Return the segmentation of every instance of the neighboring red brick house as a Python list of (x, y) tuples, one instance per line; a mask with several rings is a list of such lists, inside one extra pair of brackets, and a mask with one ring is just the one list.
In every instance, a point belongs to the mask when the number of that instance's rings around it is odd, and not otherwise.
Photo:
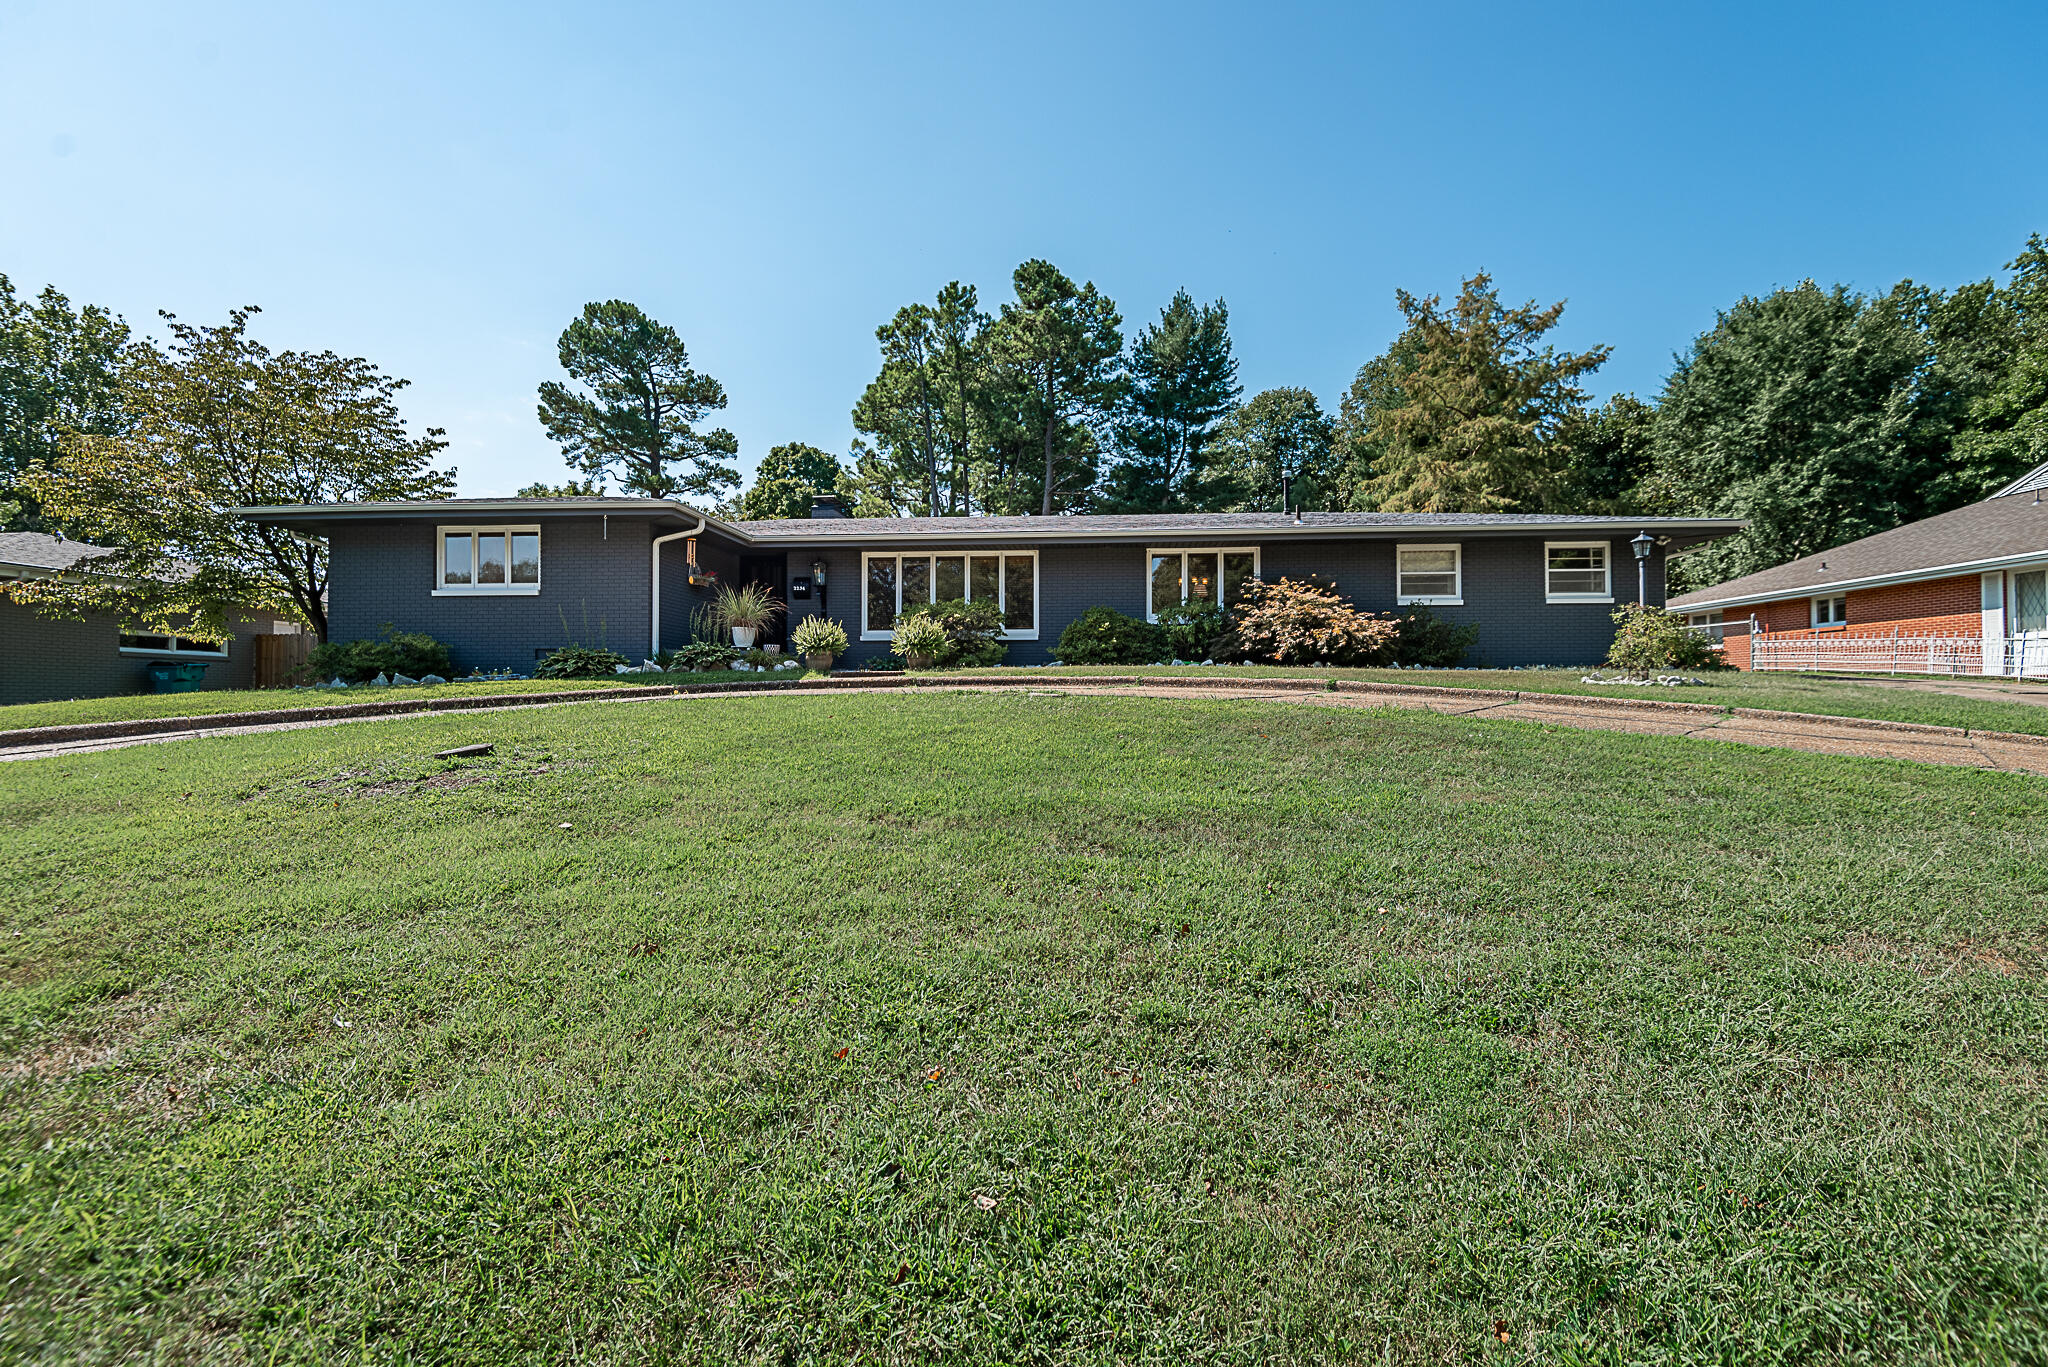
[(1880, 670), (1904, 673), (1965, 673), (2048, 675), (2048, 463), (1983, 501), (1712, 587), (1672, 597), (1667, 605), (1693, 623), (1723, 633), (1728, 660), (1739, 668)]

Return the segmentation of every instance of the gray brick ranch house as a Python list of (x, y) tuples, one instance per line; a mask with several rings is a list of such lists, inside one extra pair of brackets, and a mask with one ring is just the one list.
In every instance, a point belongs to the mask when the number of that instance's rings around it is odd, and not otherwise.
[(766, 582), (789, 606), (776, 641), (805, 616), (824, 613), (846, 626), (854, 666), (886, 658), (893, 618), (906, 602), (948, 597), (993, 598), (1003, 610), (1011, 664), (1047, 662), (1066, 624), (1096, 604), (1146, 618), (1191, 598), (1231, 601), (1244, 577), (1327, 577), (1361, 608), (1386, 612), (1414, 602), (1481, 629), (1472, 659), (1493, 665), (1591, 663), (1603, 657), (1612, 635), (1612, 604), (1635, 600), (1639, 578), (1631, 540), (1645, 531), (1656, 541), (1644, 568), (1648, 602), (1662, 603), (1665, 557), (1741, 528), (1732, 518), (1630, 519), (1517, 514), (1265, 513), (912, 518), (849, 518), (827, 497), (805, 519), (726, 522), (673, 500), (606, 497), (285, 505), (242, 510), (250, 520), (324, 537), (330, 542), (329, 633), (334, 641), (373, 637), (386, 627), (426, 632), (451, 645), (457, 667), (530, 669), (537, 658), (573, 639), (592, 645), (601, 627), (606, 643), (635, 660), (688, 642), (691, 614), (715, 582)]

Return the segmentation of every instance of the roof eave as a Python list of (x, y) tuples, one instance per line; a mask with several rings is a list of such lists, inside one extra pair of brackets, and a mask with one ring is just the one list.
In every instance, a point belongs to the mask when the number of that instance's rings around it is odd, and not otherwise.
[(1885, 586), (1986, 572), (2048, 559), (2048, 548), (2010, 555), (1831, 581), (1817, 581), (1755, 593), (1746, 593), (1711, 599), (1692, 599), (1690, 595), (1682, 595), (1668, 604), (1674, 611), (1693, 611), (1754, 605), (1836, 591)]

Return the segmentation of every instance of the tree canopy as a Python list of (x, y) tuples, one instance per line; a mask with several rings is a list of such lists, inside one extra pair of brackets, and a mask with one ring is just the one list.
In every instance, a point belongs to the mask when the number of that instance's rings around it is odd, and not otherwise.
[(814, 497), (821, 494), (837, 495), (851, 507), (855, 497), (851, 475), (834, 455), (804, 443), (789, 443), (771, 448), (758, 467), (753, 484), (738, 501), (733, 511), (738, 520), (755, 520), (807, 518), (812, 514)]
[(1438, 295), (1420, 299), (1401, 289), (1395, 296), (1412, 338), (1413, 357), (1398, 373), (1399, 403), (1377, 410), (1359, 437), (1375, 446), (1374, 465), (1358, 491), (1374, 507), (1390, 511), (1517, 511), (1544, 508), (1555, 479), (1550, 440), (1567, 416), (1584, 405), (1587, 396), (1578, 382), (1605, 362), (1611, 348), (1599, 345), (1582, 353), (1563, 353), (1541, 342), (1563, 313), (1564, 304), (1503, 306), (1490, 277), (1482, 272), (1465, 281), (1457, 299), (1445, 310)]
[(112, 435), (124, 428), (120, 368), (131, 332), (123, 319), (91, 304), (74, 310), (67, 296), (48, 286), (32, 302), (20, 299), (9, 277), (0, 273), (0, 530), (45, 530), (47, 519), (20, 479), (31, 466), (55, 467), (70, 434)]
[(627, 494), (661, 498), (678, 496), (714, 499), (740, 482), (732, 462), (738, 454), (738, 440), (725, 428), (700, 433), (694, 425), (728, 402), (719, 381), (691, 369), (685, 345), (674, 330), (651, 319), (632, 303), (615, 300), (589, 303), (558, 338), (559, 362), (580, 390), (551, 380), (540, 385), (538, 415), (550, 438), (559, 443), (570, 467), (593, 479), (615, 478)]
[(1110, 511), (1159, 512), (1199, 506), (1195, 486), (1202, 450), (1241, 394), (1224, 301), (1198, 305), (1184, 288), (1177, 291), (1156, 322), (1140, 330), (1130, 341), (1125, 361), (1128, 384), (1125, 408), (1116, 425), (1117, 456), (1107, 473), (1099, 504)]
[(1085, 507), (1099, 472), (1100, 434), (1106, 430), (1124, 393), (1124, 381), (1117, 363), (1122, 351), (1121, 318), (1113, 301), (1100, 293), (1092, 282), (1077, 286), (1048, 261), (1036, 259), (1022, 263), (1012, 275), (1017, 300), (1005, 303), (991, 331), (990, 352), (998, 383), (1009, 388), (1010, 412), (1043, 458), (1035, 472), (1040, 515)]
[(1283, 479), (1291, 483), (1291, 507), (1327, 507), (1330, 489), (1332, 424), (1312, 392), (1301, 387), (1264, 390), (1220, 422), (1202, 450), (1197, 500), (1202, 508), (1213, 511), (1282, 511)]
[(327, 352), (270, 351), (248, 335), (253, 307), (233, 310), (225, 324), (200, 329), (163, 313), (170, 344), (131, 343), (124, 356), (120, 405), (126, 419), (118, 433), (70, 432), (56, 460), (33, 463), (20, 481), (52, 519), (117, 548), (85, 578), (20, 581), (11, 593), (54, 615), (106, 610), (135, 625), (196, 638), (224, 639), (228, 617), (240, 608), (268, 609), (300, 620), (326, 639), (327, 546), (322, 539), (249, 523), (235, 509), (289, 503), (443, 498), (453, 493), (453, 474), (432, 464), (446, 445), (441, 428), (410, 434), (395, 404), (407, 381), (383, 375), (368, 361)]

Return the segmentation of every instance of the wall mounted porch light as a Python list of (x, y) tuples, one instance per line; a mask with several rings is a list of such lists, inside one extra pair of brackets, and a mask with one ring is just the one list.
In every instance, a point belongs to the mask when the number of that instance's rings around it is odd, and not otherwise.
[(827, 581), (827, 563), (821, 559), (815, 559), (811, 565), (812, 578), (818, 592), (820, 615), (825, 614), (827, 607), (826, 585)]

